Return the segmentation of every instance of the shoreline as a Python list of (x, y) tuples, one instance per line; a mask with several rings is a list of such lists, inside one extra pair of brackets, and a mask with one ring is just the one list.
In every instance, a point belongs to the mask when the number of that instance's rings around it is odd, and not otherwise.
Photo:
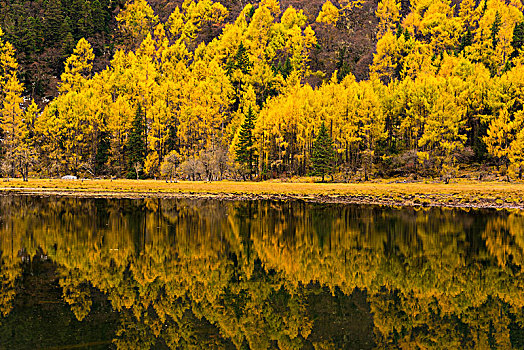
[(302, 201), (310, 203), (327, 204), (370, 205), (423, 208), (432, 207), (474, 209), (493, 209), (524, 210), (524, 183), (494, 183), (468, 182), (450, 184), (432, 183), (360, 183), (354, 184), (320, 183), (254, 182), (189, 182), (167, 183), (161, 180), (84, 180), (31, 180), (25, 183), (19, 180), (14, 180), (0, 184), (0, 195), (46, 196), (88, 198), (139, 199), (151, 198), (170, 199), (207, 199), (241, 201), (268, 200), (277, 201)]

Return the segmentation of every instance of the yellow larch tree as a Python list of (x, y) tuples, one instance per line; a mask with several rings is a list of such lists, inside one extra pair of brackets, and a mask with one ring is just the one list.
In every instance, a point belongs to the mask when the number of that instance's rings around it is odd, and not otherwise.
[(208, 0), (197, 1), (191, 0), (187, 0), (182, 4), (182, 8), (177, 7), (170, 16), (166, 24), (172, 38), (188, 44), (195, 41), (199, 31), (201, 30), (204, 24), (209, 23), (216, 25), (220, 25), (224, 20), (228, 14), (227, 10), (222, 4)]
[(85, 83), (91, 76), (93, 66), (94, 54), (91, 45), (86, 39), (82, 38), (78, 42), (71, 56), (66, 59), (64, 72), (61, 76), (61, 80), (59, 88), (60, 93), (64, 94), (70, 91), (74, 91), (79, 92)]
[(125, 5), (124, 9), (115, 17), (119, 25), (119, 30), (123, 40), (124, 47), (129, 50), (133, 50), (139, 47), (148, 34), (152, 35), (159, 21), (158, 17), (146, 0), (128, 0)]
[(332, 2), (328, 0), (324, 3), (320, 12), (318, 16), (317, 17), (316, 22), (323, 23), (334, 26), (338, 21), (340, 16), (340, 12), (338, 8), (334, 6)]
[(65, 71), (62, 75), (60, 88), (61, 94), (46, 107), (37, 122), (36, 128), (44, 144), (42, 151), (46, 153), (45, 163), (49, 172), (55, 174), (64, 173), (95, 175), (95, 160), (100, 133), (105, 129), (105, 117), (101, 107), (105, 97), (101, 95), (100, 86), (95, 84), (96, 80), (90, 79), (92, 67), (92, 61), (94, 57), (91, 47), (85, 39), (81, 39), (76, 46), (73, 55), (66, 60)]
[(0, 126), (3, 132), (3, 136), (2, 149), (3, 147), (2, 172), (8, 177), (14, 177), (19, 166), (17, 156), (16, 158), (17, 149), (20, 145), (22, 136), (21, 129), (23, 121), (23, 112), (20, 105), (23, 101), (21, 95), (23, 91), (23, 86), (19, 81), (17, 75), (18, 64), (15, 59), (15, 52), (13, 46), (8, 42), (4, 41), (3, 37), (3, 33), (0, 29), (0, 88), (2, 100), (0, 106)]
[(479, 20), (478, 27), (475, 32), (473, 45), (466, 50), (466, 57), (475, 62), (481, 62), (490, 69), (492, 75), (501, 75), (504, 71), (511, 55), (514, 49), (511, 44), (513, 37), (513, 32), (515, 25), (523, 20), (523, 16), (521, 11), (513, 5), (507, 5), (503, 2), (499, 0), (486, 0), (486, 9)]
[(451, 78), (446, 80), (441, 79), (437, 84), (439, 91), (439, 95), (431, 108), (430, 112), (425, 121), (424, 131), (418, 142), (421, 152), (422, 159), (426, 157), (424, 153), (429, 157), (429, 161), (437, 163), (433, 166), (440, 170), (440, 173), (447, 179), (455, 176), (457, 172), (457, 156), (463, 151), (467, 137), (465, 132), (466, 120), (466, 110), (464, 106), (461, 106), (455, 97), (462, 89), (462, 81), (457, 78)]
[(20, 124), (18, 133), (19, 141), (15, 150), (15, 153), (18, 165), (24, 181), (28, 181), (29, 171), (37, 164), (38, 158), (38, 154), (36, 148), (36, 142), (35, 125), (40, 113), (40, 109), (33, 100), (29, 106), (24, 112), (23, 119)]
[(15, 75), (12, 75), (3, 87), (3, 99), (0, 111), (1, 117), (1, 124), (4, 134), (3, 146), (4, 148), (4, 158), (2, 162), (2, 169), (4, 174), (8, 177), (14, 177), (19, 165), (17, 154), (17, 150), (20, 146), (22, 141), (22, 136), (21, 129), (23, 122), (23, 112), (20, 105), (23, 101), (21, 95), (23, 88)]
[(400, 78), (400, 71), (402, 70), (403, 52), (407, 46), (404, 34), (397, 37), (392, 31), (391, 31), (387, 31), (377, 43), (376, 53), (373, 56), (373, 63), (370, 68), (370, 75), (380, 79), (386, 83), (388, 83), (399, 78)]
[(379, 21), (377, 32), (377, 39), (380, 39), (386, 32), (390, 31), (394, 31), (397, 27), (399, 23), (400, 17), (400, 3), (396, 0), (381, 0), (378, 5), (375, 14)]

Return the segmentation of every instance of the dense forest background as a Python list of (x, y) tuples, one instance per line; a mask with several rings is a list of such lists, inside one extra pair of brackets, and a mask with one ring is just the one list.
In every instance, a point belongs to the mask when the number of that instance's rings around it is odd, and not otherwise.
[(396, 176), (427, 176), (448, 179), (468, 173), (480, 178), (493, 175), (522, 179), (524, 168), (524, 115), (522, 111), (522, 44), (524, 40), (523, 4), (519, 1), (467, 0), (457, 3), (441, 0), (394, 1), (287, 1), (267, 0), (249, 3), (238, 1), (158, 1), (66, 0), (62, 1), (0, 1), (0, 63), (2, 158), (2, 176), (11, 177), (78, 175), (88, 177), (154, 177), (202, 179), (240, 178), (247, 179), (317, 175), (343, 181)]

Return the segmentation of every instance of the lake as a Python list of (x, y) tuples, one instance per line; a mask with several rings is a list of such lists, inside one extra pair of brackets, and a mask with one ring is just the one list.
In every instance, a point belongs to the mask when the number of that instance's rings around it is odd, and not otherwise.
[(524, 212), (486, 210), (424, 209), (315, 204), (293, 201), (261, 201), (88, 199), (20, 196), (1, 196), (0, 201), (0, 349), (376, 349), (457, 348), (504, 349), (524, 347)]

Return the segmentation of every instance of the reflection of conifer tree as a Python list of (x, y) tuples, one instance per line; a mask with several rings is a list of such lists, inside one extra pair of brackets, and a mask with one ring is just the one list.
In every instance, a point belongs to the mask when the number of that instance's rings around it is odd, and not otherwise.
[(111, 141), (109, 133), (107, 131), (99, 132), (98, 138), (97, 145), (97, 151), (95, 159), (95, 173), (98, 175), (105, 171), (105, 167), (109, 157)]

